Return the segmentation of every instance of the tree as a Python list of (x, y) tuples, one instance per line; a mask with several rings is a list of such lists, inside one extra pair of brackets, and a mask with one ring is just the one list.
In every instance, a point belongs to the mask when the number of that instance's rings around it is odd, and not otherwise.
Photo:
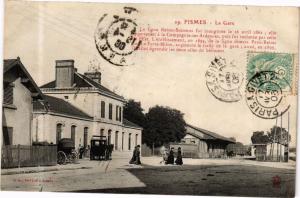
[(278, 126), (274, 126), (270, 129), (270, 133), (269, 131), (268, 136), (270, 140), (270, 142), (273, 142), (278, 143), (283, 145), (287, 145), (287, 143), (291, 141), (291, 136), (285, 128), (282, 128)]
[(257, 131), (252, 133), (254, 134), (251, 136), (251, 140), (253, 144), (267, 144), (269, 141), (269, 136), (266, 134), (264, 134), (264, 131)]
[(146, 115), (146, 120), (143, 133), (143, 140), (148, 146), (152, 146), (154, 144), (155, 147), (163, 145), (165, 143), (180, 141), (185, 135), (186, 127), (185, 129), (186, 124), (182, 113), (178, 110), (167, 107), (160, 106), (156, 106), (149, 109), (149, 111)]
[(145, 123), (145, 116), (142, 109), (141, 104), (140, 102), (137, 102), (132, 99), (130, 99), (125, 103), (123, 112), (124, 118), (142, 127), (144, 127)]

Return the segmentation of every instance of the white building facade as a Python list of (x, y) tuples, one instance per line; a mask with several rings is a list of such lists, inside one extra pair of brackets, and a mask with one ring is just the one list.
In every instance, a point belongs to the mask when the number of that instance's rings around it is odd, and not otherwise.
[(114, 145), (114, 150), (121, 151), (129, 151), (133, 150), (134, 146), (141, 144), (142, 136), (142, 128), (131, 122), (123, 118), (123, 108), (125, 99), (101, 85), (101, 72), (91, 72), (83, 74), (78, 73), (75, 67), (73, 60), (58, 60), (56, 63), (56, 69), (55, 80), (44, 85), (40, 88), (48, 103), (47, 109), (40, 104), (34, 105), (33, 125), (32, 130), (34, 141), (46, 141), (50, 143), (56, 144), (59, 139), (64, 138), (71, 138), (74, 140), (76, 149), (82, 146), (89, 146), (91, 138), (95, 135), (106, 136), (109, 143)]

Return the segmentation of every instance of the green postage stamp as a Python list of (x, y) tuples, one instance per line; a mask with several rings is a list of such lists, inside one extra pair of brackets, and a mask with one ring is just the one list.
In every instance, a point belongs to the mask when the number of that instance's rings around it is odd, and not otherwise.
[(287, 101), (287, 97), (293, 94), (295, 80), (294, 79), (294, 62), (295, 62), (293, 54), (283, 53), (254, 53), (252, 52), (248, 54), (247, 73), (246, 99), (248, 106), (252, 112), (252, 113), (261, 118), (268, 119), (273, 119), (284, 114), (288, 110), (290, 106)]
[(293, 54), (283, 53), (269, 53), (265, 52), (261, 53), (256, 53), (252, 52), (248, 54), (247, 73), (247, 81), (248, 81), (256, 74), (263, 71), (275, 72), (276, 73), (278, 78), (281, 79), (278, 83), (282, 88), (286, 88), (288, 86), (292, 86), (293, 84), (294, 55)]

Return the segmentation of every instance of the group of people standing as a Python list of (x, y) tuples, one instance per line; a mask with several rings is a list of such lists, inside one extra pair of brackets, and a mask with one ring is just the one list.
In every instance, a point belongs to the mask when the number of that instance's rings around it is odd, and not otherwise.
[(161, 163), (170, 164), (182, 165), (183, 163), (182, 156), (181, 147), (178, 147), (177, 152), (176, 160), (175, 161), (174, 153), (174, 149), (172, 146), (170, 150), (169, 150), (163, 147), (162, 149), (163, 161), (161, 161)]
[[(171, 146), (170, 150), (164, 147), (163, 146), (161, 152), (164, 160), (159, 163), (170, 164), (183, 165), (182, 154), (181, 147), (178, 147), (177, 151), (176, 160), (175, 159), (174, 152), (174, 148), (172, 147)], [(133, 151), (133, 155), (130, 161), (129, 160), (129, 164), (134, 164), (139, 165), (141, 164), (140, 155), (140, 145), (137, 145), (134, 149)]]

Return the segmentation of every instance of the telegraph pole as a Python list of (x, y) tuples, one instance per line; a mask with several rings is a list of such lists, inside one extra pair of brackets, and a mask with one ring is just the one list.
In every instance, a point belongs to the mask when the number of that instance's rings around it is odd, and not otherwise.
[(287, 163), (289, 160), (289, 137), (290, 131), (289, 133), (290, 127), (289, 129), (290, 125), (289, 122), (290, 124), (289, 115), (289, 110), (288, 112), (288, 122), (287, 137)]
[(282, 155), (282, 115), (281, 113), (281, 117), (280, 130), (280, 143), (281, 141), (280, 146), (280, 157), (279, 162), (280, 162), (283, 160), (281, 159)]

